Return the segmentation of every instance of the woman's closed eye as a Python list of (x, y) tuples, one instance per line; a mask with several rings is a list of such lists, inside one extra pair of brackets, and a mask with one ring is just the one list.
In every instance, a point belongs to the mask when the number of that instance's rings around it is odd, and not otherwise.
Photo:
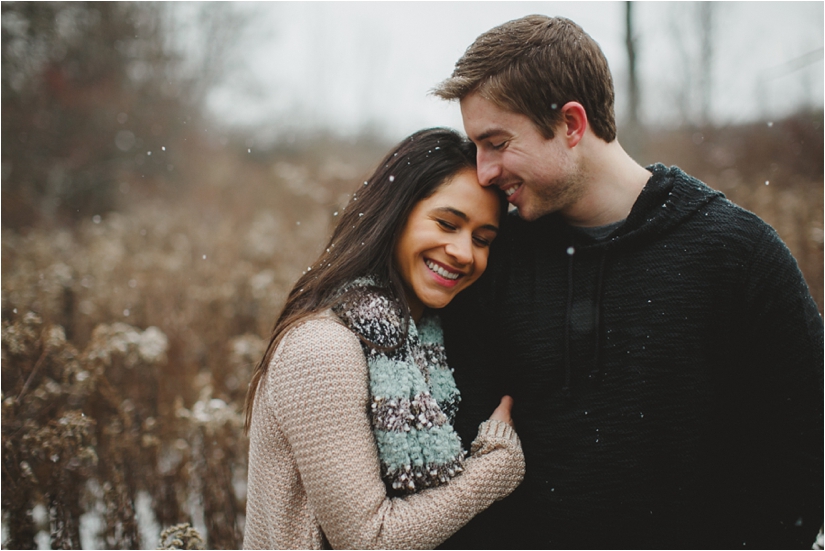
[(457, 227), (456, 225), (443, 219), (436, 219), (437, 224), (443, 229), (447, 231), (454, 231), (458, 228)]
[[(483, 235), (473, 235), (472, 238), (476, 246), (486, 248), (490, 246), (494, 237), (490, 238)], [(453, 223), (443, 219), (435, 219), (436, 223), (440, 226), (442, 230), (449, 232), (454, 232), (458, 230), (459, 226)]]
[(493, 239), (489, 239), (481, 236), (473, 236), (473, 240), (476, 245), (482, 247), (486, 248), (490, 246)]

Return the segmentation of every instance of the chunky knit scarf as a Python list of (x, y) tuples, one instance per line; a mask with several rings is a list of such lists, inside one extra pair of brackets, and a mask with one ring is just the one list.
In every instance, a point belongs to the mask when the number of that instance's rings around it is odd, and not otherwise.
[(466, 454), (453, 427), (453, 423), (460, 397), (451, 369), (447, 366), (440, 321), (437, 316), (424, 316), (417, 327), (412, 319), (403, 320), (399, 303), (371, 279), (362, 278), (343, 288), (341, 301), (333, 310), (346, 325), (360, 337), (368, 366), (371, 407), (370, 414), (384, 480), (388, 488), (401, 495), (444, 483), (462, 471), (463, 460)]

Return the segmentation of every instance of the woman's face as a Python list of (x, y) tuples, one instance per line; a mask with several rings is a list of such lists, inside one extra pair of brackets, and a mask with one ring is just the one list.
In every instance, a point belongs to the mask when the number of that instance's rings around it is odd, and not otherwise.
[(493, 189), (481, 187), (473, 169), (465, 169), (441, 186), (429, 197), (417, 203), (408, 217), (394, 250), (395, 265), (405, 285), (412, 316), (417, 322), (425, 308), (443, 308), (460, 292), (477, 280), (486, 269), (490, 245), (498, 231), (500, 207), (499, 197)]

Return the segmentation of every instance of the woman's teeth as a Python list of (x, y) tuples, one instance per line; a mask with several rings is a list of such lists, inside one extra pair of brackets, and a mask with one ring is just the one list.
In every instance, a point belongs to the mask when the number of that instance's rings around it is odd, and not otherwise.
[(446, 279), (453, 280), (457, 279), (461, 275), (458, 273), (454, 273), (450, 272), (438, 265), (431, 261), (427, 260), (425, 262), (429, 269), (434, 272)]

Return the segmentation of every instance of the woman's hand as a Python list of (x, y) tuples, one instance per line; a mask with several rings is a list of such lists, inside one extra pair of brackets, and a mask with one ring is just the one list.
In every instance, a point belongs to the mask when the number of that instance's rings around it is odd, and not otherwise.
[(499, 405), (494, 411), (490, 417), (491, 420), (496, 420), (503, 421), (512, 426), (514, 425), (511, 415), (511, 410), (513, 403), (513, 399), (508, 395), (503, 396)]

